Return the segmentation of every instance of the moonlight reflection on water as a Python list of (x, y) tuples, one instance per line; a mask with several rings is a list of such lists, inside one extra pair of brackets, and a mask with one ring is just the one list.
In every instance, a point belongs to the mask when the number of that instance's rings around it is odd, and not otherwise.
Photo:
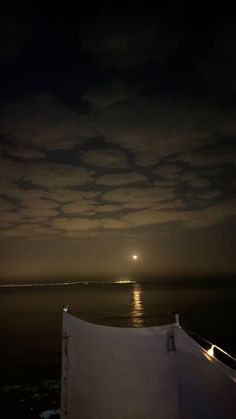
[(143, 326), (143, 320), (142, 316), (143, 316), (142, 296), (142, 291), (140, 286), (139, 285), (135, 285), (133, 290), (132, 301), (132, 309), (131, 313), (132, 319), (132, 323), (134, 327), (139, 327)]

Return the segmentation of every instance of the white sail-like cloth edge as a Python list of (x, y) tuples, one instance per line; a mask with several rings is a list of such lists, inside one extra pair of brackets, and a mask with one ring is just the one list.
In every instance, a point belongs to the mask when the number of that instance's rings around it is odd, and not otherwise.
[(63, 315), (62, 356), (61, 419), (178, 419), (182, 418), (187, 419), (231, 419), (236, 418), (236, 376), (235, 371), (226, 366), (216, 359), (210, 356), (181, 328), (174, 324), (136, 328), (123, 328), (93, 324), (77, 318), (64, 311)]

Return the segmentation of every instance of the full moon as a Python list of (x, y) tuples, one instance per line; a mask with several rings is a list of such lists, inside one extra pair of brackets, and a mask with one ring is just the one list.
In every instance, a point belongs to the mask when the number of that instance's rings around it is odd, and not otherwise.
[(132, 259), (135, 260), (139, 259), (138, 258), (138, 255), (134, 254), (133, 256), (132, 254)]

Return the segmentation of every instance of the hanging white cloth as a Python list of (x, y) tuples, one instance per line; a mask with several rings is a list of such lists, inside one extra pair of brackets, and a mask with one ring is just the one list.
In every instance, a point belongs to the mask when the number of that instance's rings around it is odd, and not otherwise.
[(63, 317), (62, 375), (61, 392), (61, 419), (209, 419), (231, 419), (236, 418), (236, 377), (234, 372), (208, 356), (182, 329), (171, 324), (157, 327), (131, 328), (117, 328), (90, 324), (64, 312)]

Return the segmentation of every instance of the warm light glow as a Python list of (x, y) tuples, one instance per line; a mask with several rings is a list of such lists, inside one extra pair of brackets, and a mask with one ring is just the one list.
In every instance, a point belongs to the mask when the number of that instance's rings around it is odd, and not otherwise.
[(125, 279), (121, 279), (114, 282), (117, 284), (128, 284), (135, 283), (135, 281), (133, 280), (128, 279), (124, 278)]
[(137, 285), (136, 284), (133, 290), (133, 294), (132, 309), (131, 314), (133, 322), (132, 322), (134, 327), (139, 327), (143, 325), (143, 321), (142, 317), (143, 315), (142, 298), (142, 293), (141, 288)]
[(133, 256), (132, 254), (132, 259), (135, 260), (139, 259), (138, 258), (138, 255), (134, 254)]
[(209, 356), (214, 357), (214, 345), (212, 345), (210, 349), (207, 351), (208, 355), (211, 355)]

